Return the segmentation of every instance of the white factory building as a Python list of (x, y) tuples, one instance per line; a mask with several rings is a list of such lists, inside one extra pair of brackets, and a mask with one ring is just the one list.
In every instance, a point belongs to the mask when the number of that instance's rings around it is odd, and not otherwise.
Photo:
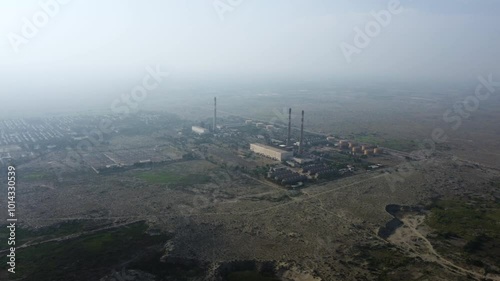
[(209, 130), (202, 127), (196, 126), (192, 126), (192, 130), (194, 133), (201, 134), (199, 135), (205, 134), (209, 132)]
[(282, 150), (271, 146), (255, 143), (254, 144), (250, 144), (250, 150), (258, 154), (280, 161), (282, 161), (290, 159), (293, 157), (293, 152), (289, 151)]

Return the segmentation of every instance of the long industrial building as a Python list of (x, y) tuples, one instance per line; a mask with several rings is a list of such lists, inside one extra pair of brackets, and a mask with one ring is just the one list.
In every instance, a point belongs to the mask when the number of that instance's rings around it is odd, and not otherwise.
[(205, 134), (209, 132), (207, 129), (197, 126), (192, 126), (192, 130), (193, 132), (198, 134), (201, 135)]
[(293, 152), (283, 150), (273, 147), (266, 145), (255, 143), (254, 144), (250, 144), (250, 150), (254, 152), (265, 156), (279, 161), (282, 161), (290, 159), (293, 157)]

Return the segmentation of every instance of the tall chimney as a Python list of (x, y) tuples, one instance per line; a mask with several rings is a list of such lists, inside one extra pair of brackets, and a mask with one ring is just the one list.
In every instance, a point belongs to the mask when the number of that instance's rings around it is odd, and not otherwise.
[(288, 131), (286, 146), (288, 146), (286, 147), (290, 146), (291, 134), (291, 114), (292, 110), (293, 109), (289, 108), (289, 114)]
[(213, 127), (213, 132), (215, 133), (217, 129), (217, 101), (215, 96), (214, 98), (214, 110)]
[(299, 154), (302, 154), (303, 150), (303, 143), (304, 139), (303, 141), (304, 125), (304, 110), (302, 110), (301, 127), (300, 139), (299, 148)]

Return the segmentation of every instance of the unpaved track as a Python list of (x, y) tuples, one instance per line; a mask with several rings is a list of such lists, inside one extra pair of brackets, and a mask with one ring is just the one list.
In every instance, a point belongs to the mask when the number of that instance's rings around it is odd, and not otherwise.
[(401, 227), (387, 240), (400, 248), (409, 252), (413, 252), (409, 255), (414, 255), (419, 257), (423, 260), (441, 265), (444, 268), (454, 273), (466, 276), (470, 276), (477, 280), (489, 280), (500, 281), (500, 276), (496, 275), (484, 275), (457, 265), (442, 256), (436, 251), (431, 243), (417, 228), (425, 221), (425, 215), (421, 215), (417, 216), (407, 216), (401, 220), (405, 225)]

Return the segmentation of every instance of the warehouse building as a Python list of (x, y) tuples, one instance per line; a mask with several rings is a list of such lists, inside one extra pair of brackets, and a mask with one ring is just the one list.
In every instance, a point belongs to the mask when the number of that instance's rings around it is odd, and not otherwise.
[(293, 152), (289, 151), (282, 150), (277, 148), (266, 145), (254, 143), (255, 144), (250, 144), (250, 150), (258, 154), (280, 161), (282, 161), (290, 159), (293, 157)]

